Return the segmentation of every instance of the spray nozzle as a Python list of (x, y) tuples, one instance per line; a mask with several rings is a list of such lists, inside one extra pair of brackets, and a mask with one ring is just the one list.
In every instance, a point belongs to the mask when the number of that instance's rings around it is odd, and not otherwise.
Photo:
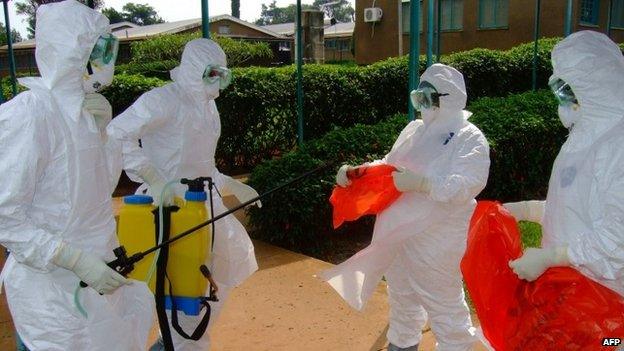
[(210, 177), (198, 177), (200, 178), (190, 179), (184, 178), (179, 182), (182, 184), (187, 185), (188, 189), (188, 191), (193, 192), (204, 192), (205, 183), (208, 182), (210, 187), (212, 183), (212, 178)]

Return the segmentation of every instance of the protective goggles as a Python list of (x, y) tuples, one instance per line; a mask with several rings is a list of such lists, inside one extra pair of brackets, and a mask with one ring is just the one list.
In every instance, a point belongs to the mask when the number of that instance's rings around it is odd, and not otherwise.
[(220, 90), (226, 89), (230, 84), (232, 79), (232, 75), (231, 70), (225, 67), (213, 65), (209, 65), (205, 70), (203, 74), (203, 81), (207, 84), (213, 84), (218, 81)]
[(563, 106), (571, 104), (579, 104), (577, 99), (569, 84), (558, 78), (554, 78), (549, 81), (549, 86), (553, 92), (559, 103), (559, 104)]
[(439, 108), (440, 102), (439, 98), (442, 96), (447, 96), (450, 94), (444, 93), (438, 93), (434, 86), (428, 82), (424, 81), (419, 84), (418, 89), (411, 92), (410, 96), (413, 107), (417, 110), (429, 109), (434, 106)]
[(98, 65), (107, 65), (115, 62), (117, 57), (119, 46), (119, 41), (114, 35), (109, 33), (99, 37), (91, 53), (89, 60), (90, 63)]

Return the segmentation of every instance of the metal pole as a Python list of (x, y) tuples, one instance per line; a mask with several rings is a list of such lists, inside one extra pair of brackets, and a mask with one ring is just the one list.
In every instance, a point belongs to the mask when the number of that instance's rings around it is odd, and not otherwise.
[(14, 57), (14, 53), (11, 32), (11, 28), (9, 18), (9, 14), (7, 2), (10, 0), (3, 0), (3, 6), (5, 18), (6, 31), (8, 48), (8, 54), (10, 73), (12, 81), (12, 88), (13, 96), (17, 96), (17, 88), (16, 69)]
[(301, 0), (297, 0), (296, 31), (296, 56), (297, 78), (297, 106), (298, 128), (298, 142), (300, 146), (303, 142), (304, 138), (304, 119), (303, 102), (304, 104), (303, 95), (303, 57), (302, 36), (302, 9)]
[(610, 0), (609, 3), (608, 13), (607, 26), (607, 30), (606, 34), (610, 37), (611, 36), (612, 22), (613, 4), (613, 0)]
[(210, 38), (210, 26), (209, 21), (210, 23), (208, 0), (201, 0), (202, 20), (202, 32), (203, 38), (211, 39)]
[(442, 23), (441, 18), (442, 10), (441, 12), (442, 2), (441, 0), (437, 0), (437, 34), (436, 55), (436, 62), (440, 62), (441, 58), (441, 23)]
[(572, 31), (572, 19), (573, 5), (573, 1), (571, 0), (567, 0), (567, 4), (564, 22), (564, 36), (567, 36), (566, 37), (570, 35)]
[(538, 48), (538, 44), (540, 29), (540, 22), (541, 4), (541, 0), (536, 0), (535, 15), (534, 43), (533, 63), (532, 76), (532, 87), (533, 91), (537, 91), (537, 80)]
[(427, 67), (431, 66), (433, 61), (433, 54), (434, 32), (434, 28), (435, 0), (429, 0), (427, 6), (428, 10), (427, 21), (428, 32), (427, 39)]
[[(420, 9), (420, 0), (410, 0), (410, 45), (409, 68), (409, 88), (408, 95), (412, 91), (416, 89), (419, 83), (419, 65), (420, 43), (419, 19)], [(410, 100), (408, 98), (408, 113), (410, 121), (415, 119), (415, 112)]]
[(403, 6), (401, 5), (403, 5), (402, 1), (397, 1), (397, 5), (398, 19), (397, 23), (398, 27), (397, 34), (398, 32), (398, 55), (402, 57), (404, 53), (403, 48), (404, 50), (403, 39), (404, 34), (403, 25), (403, 9), (402, 11)]

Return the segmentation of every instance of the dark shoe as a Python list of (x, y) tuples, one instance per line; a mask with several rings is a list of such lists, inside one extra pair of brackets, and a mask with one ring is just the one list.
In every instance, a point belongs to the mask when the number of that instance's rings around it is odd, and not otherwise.
[(164, 351), (165, 349), (163, 340), (159, 337), (157, 341), (149, 348), (149, 351)]
[(416, 345), (404, 348), (401, 348), (390, 343), (388, 346), (387, 350), (390, 351), (418, 351), (418, 344), (416, 344)]

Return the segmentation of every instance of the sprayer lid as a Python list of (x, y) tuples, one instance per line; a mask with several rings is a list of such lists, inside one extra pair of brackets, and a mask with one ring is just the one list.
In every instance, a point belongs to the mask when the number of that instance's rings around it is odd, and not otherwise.
[(152, 204), (154, 199), (150, 196), (146, 195), (131, 195), (129, 196), (124, 196), (123, 200), (125, 204)]
[(190, 201), (203, 202), (207, 200), (207, 193), (203, 191), (199, 192), (193, 191), (186, 191), (185, 194), (185, 199), (186, 201)]

